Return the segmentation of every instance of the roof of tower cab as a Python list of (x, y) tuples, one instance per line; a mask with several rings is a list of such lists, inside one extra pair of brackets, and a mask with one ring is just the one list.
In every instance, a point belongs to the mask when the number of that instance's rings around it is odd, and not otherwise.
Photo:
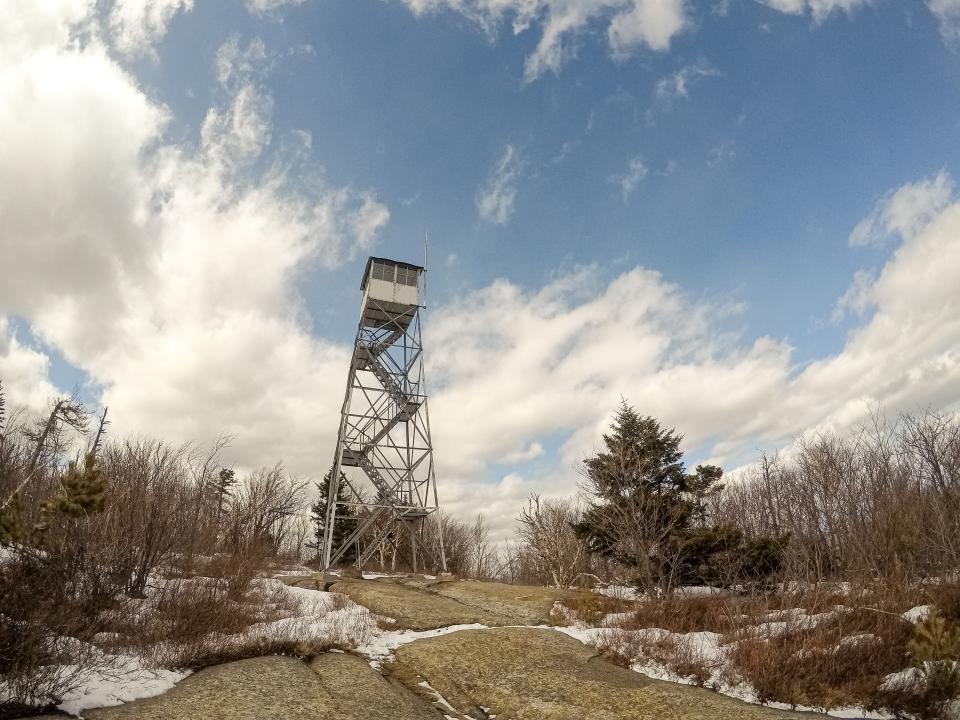
[(361, 283), (361, 290), (365, 290), (368, 278), (370, 277), (371, 264), (375, 261), (386, 263), (396, 266), (412, 269), (419, 271), (426, 269), (422, 266), (411, 263), (400, 261), (382, 257), (370, 256), (366, 264)]

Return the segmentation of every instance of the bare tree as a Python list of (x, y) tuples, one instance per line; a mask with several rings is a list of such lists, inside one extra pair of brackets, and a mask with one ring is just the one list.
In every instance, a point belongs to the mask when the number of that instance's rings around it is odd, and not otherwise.
[(447, 512), (440, 510), (428, 516), (424, 524), (423, 539), (424, 550), (423, 559), (430, 571), (436, 573), (441, 570), (439, 563), (441, 544), (444, 552), (448, 572), (458, 575), (470, 575), (473, 559), (473, 551), (467, 526), (461, 521), (454, 518)]
[(569, 586), (580, 572), (585, 552), (585, 545), (576, 535), (572, 526), (579, 520), (579, 510), (574, 503), (566, 499), (541, 501), (540, 497), (534, 493), (528, 500), (518, 519), (520, 523), (517, 533), (522, 543), (547, 571), (554, 586), (560, 588)]
[(918, 415), (904, 415), (892, 424), (876, 413), (870, 423), (848, 436), (824, 434), (799, 439), (787, 457), (765, 457), (738, 482), (729, 484), (717, 500), (713, 511), (717, 519), (742, 529), (748, 536), (790, 534), (787, 556), (788, 570), (796, 576), (812, 579), (831, 578), (923, 577), (951, 572), (960, 564), (960, 444), (960, 419), (952, 414), (926, 413)]
[(88, 420), (85, 407), (74, 397), (58, 398), (53, 402), (50, 413), (45, 419), (38, 421), (36, 427), (31, 429), (23, 429), (22, 435), (34, 445), (23, 476), (12, 492), (0, 502), (0, 510), (5, 509), (38, 473), (48, 461), (54, 461), (64, 448), (62, 432), (65, 427), (81, 433), (85, 431)]
[(236, 495), (233, 505), (233, 545), (238, 546), (246, 540), (261, 544), (265, 549), (274, 554), (278, 553), (290, 530), (293, 519), (305, 511), (307, 482), (285, 475), (281, 464), (269, 469), (265, 468), (256, 471), (247, 478)]
[(469, 534), (471, 554), (471, 571), (474, 576), (481, 579), (487, 578), (492, 575), (493, 555), (489, 538), (489, 529), (482, 513), (478, 513)]
[(174, 448), (157, 440), (129, 440), (108, 445), (102, 454), (104, 471), (109, 485), (109, 506), (104, 514), (105, 532), (121, 541), (120, 550), (125, 557), (115, 559), (125, 569), (127, 592), (134, 597), (142, 596), (150, 576), (156, 567), (166, 561), (187, 535), (183, 510), (190, 498), (184, 447)]

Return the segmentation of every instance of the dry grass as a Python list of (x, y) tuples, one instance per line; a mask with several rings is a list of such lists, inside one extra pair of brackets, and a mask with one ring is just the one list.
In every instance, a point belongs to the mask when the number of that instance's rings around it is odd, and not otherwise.
[(943, 708), (944, 698), (951, 693), (950, 683), (940, 682), (941, 691), (920, 694), (912, 689), (883, 688), (885, 677), (911, 666), (908, 644), (914, 635), (914, 625), (901, 617), (902, 612), (917, 605), (934, 604), (948, 621), (956, 623), (960, 614), (960, 586), (864, 582), (855, 586), (822, 584), (796, 592), (762, 596), (699, 596), (644, 603), (627, 619), (606, 633), (603, 649), (608, 658), (625, 665), (644, 660), (653, 661), (698, 684), (708, 684), (713, 670), (710, 658), (699, 657), (696, 646), (683, 640), (684, 634), (705, 631), (718, 633), (729, 654), (721, 678), (729, 684), (749, 683), (763, 703), (772, 701), (816, 707), (861, 706), (933, 718), (931, 703)]
[(278, 587), (248, 586), (240, 593), (237, 582), (209, 577), (194, 577), (168, 580), (146, 600), (126, 599), (117, 607), (102, 616), (104, 633), (100, 636), (106, 649), (136, 654), (157, 665), (169, 667), (201, 667), (221, 662), (280, 652), (306, 657), (316, 653), (315, 649), (296, 649), (299, 640), (286, 640), (280, 643), (257, 638), (242, 639), (242, 633), (253, 625), (297, 616), (301, 610), (295, 599)]
[[(556, 607), (551, 612), (551, 620), (562, 615), (564, 619), (571, 617), (576, 621), (592, 626), (599, 624), (607, 613), (616, 611), (610, 608), (618, 607), (616, 600), (587, 591), (578, 591), (573, 597), (560, 599), (558, 603), (569, 610), (569, 613), (556, 613)], [(561, 622), (557, 622), (553, 624), (567, 624)]]
[(685, 679), (698, 686), (707, 686), (713, 673), (713, 665), (694, 643), (690, 642), (681, 634), (663, 630), (641, 631), (632, 631), (617, 627), (605, 631), (599, 647), (606, 659), (624, 667), (629, 667), (639, 659), (651, 661), (667, 668), (680, 677)]
[(774, 701), (818, 707), (861, 705), (871, 702), (885, 675), (902, 669), (906, 663), (906, 644), (913, 632), (910, 624), (895, 616), (859, 611), (843, 612), (813, 628), (791, 628), (775, 637), (751, 637), (748, 633), (730, 646), (731, 682), (744, 681), (749, 683), (763, 702)]

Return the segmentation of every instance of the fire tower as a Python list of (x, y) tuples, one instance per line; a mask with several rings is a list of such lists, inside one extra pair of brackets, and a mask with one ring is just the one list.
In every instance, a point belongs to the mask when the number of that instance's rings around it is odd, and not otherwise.
[[(395, 545), (400, 539), (409, 539), (411, 569), (417, 573), (424, 518), (438, 507), (423, 364), (420, 319), (420, 285), (424, 267), (372, 256), (368, 260), (361, 285), (363, 296), (358, 327), (346, 387), (329, 487), (323, 547), (324, 569), (334, 568), (352, 546), (357, 546), (356, 565), (361, 568), (384, 539)], [(361, 509), (359, 521), (351, 534), (334, 546), (334, 529), (338, 508), (346, 505)], [(341, 501), (339, 490), (344, 482), (353, 497)], [(441, 543), (439, 563), (445, 571), (445, 560)], [(366, 548), (359, 548), (360, 538), (367, 538)]]

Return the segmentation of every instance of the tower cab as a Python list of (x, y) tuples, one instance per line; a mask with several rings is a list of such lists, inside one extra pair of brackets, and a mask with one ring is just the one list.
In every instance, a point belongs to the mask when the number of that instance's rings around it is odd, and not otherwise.
[(363, 293), (362, 321), (365, 326), (377, 328), (395, 324), (404, 329), (409, 325), (420, 305), (419, 289), (420, 277), (424, 267), (379, 257), (369, 257), (361, 285)]

